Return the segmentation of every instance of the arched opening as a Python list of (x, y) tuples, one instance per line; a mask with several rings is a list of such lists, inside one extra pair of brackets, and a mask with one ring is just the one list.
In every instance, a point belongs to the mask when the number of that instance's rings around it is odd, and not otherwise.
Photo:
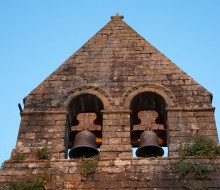
[[(165, 148), (166, 150), (167, 144), (167, 135), (166, 120), (166, 116), (165, 109), (167, 105), (163, 97), (158, 94), (154, 92), (142, 92), (133, 97), (130, 104), (131, 114), (131, 144), (133, 148), (133, 149), (137, 149), (139, 147), (141, 134), (146, 130), (150, 130), (154, 131), (157, 135), (157, 140), (159, 144), (159, 146)], [(164, 151), (167, 152), (167, 150)]]
[(88, 130), (94, 134), (96, 139), (97, 147), (98, 148), (101, 146), (102, 142), (102, 122), (103, 120), (101, 112), (104, 108), (102, 101), (96, 96), (92, 94), (87, 93), (83, 93), (73, 98), (70, 102), (68, 107), (69, 113), (69, 128), (68, 126), (69, 131), (68, 146), (68, 150), (72, 149), (73, 147), (75, 138), (78, 133), (84, 130)]

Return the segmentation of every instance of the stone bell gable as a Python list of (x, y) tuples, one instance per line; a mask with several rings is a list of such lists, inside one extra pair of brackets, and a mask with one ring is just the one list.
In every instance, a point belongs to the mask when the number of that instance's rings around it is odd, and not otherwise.
[[(56, 158), (62, 158), (67, 157), (67, 153), (70, 136), (72, 123), (80, 112), (87, 112), (90, 110), (98, 115), (100, 128), (99, 133), (103, 133), (99, 136), (103, 141), (103, 145), (101, 149), (109, 151), (116, 145), (121, 145), (116, 148), (125, 151), (126, 150), (131, 153), (130, 130), (130, 117), (134, 112), (137, 121), (137, 115), (139, 111), (152, 109), (150, 105), (133, 109), (131, 103), (134, 98), (143, 100), (146, 98), (158, 103), (156, 112), (161, 112), (161, 120), (159, 123), (164, 125), (163, 129), (169, 129), (169, 135), (167, 131), (163, 133), (164, 141), (169, 141), (169, 156), (176, 155), (180, 146), (185, 143), (196, 133), (207, 135), (217, 140), (217, 134), (211, 102), (211, 94), (203, 87), (196, 82), (173, 63), (166, 57), (124, 22), (122, 17), (116, 15), (99, 31), (45, 80), (25, 98), (24, 111), (21, 113), (22, 119), (16, 148), (22, 151), (29, 152), (31, 148), (38, 147), (47, 146), (51, 148)], [(74, 99), (84, 94), (89, 94), (94, 97), (90, 100), (93, 102), (99, 100), (96, 108), (90, 104), (84, 103), (85, 110), (80, 110), (79, 105), (74, 110), (75, 114), (71, 111), (74, 106)], [(121, 133), (117, 138), (114, 137), (102, 138), (103, 135), (111, 136), (111, 132), (104, 131), (113, 121), (119, 130), (121, 124), (126, 132)], [(163, 108), (159, 106), (159, 99), (164, 100)], [(164, 146), (168, 146), (168, 142), (163, 142)], [(114, 140), (115, 145), (110, 144)], [(122, 121), (123, 116), (127, 119)], [(155, 98), (154, 93), (159, 97)], [(106, 154), (110, 157), (110, 152)], [(141, 123), (138, 120), (136, 124)]]
[[(5, 161), (5, 168), (0, 174), (3, 178), (0, 182), (5, 188), (8, 181), (13, 177), (18, 181), (23, 181), (22, 176), (34, 176), (44, 170), (48, 161), (38, 161), (36, 155), (36, 149), (45, 148), (50, 152), (50, 161), (46, 169), (52, 173), (52, 181), (47, 184), (47, 189), (159, 189), (163, 190), (174, 189), (184, 189), (188, 182), (181, 182), (174, 166), (180, 159), (180, 151), (185, 145), (193, 143), (200, 136), (205, 136), (212, 139), (218, 144), (218, 138), (214, 115), (214, 109), (212, 105), (212, 94), (194, 80), (123, 21), (123, 16), (115, 15), (109, 22), (28, 95), (24, 98), (24, 108), (21, 113), (21, 121), (16, 146), (12, 152), (11, 161)], [(75, 138), (82, 131), (89, 131), (93, 133), (100, 154), (100, 158), (96, 172), (85, 178), (79, 169), (80, 159), (69, 159), (69, 151), (73, 151)], [(155, 136), (160, 153), (149, 158), (144, 156), (135, 159), (131, 150), (140, 146), (140, 136), (145, 131), (153, 131)], [(198, 187), (198, 183), (205, 184), (213, 190), (220, 187), (219, 170), (220, 161), (217, 157), (216, 162), (217, 169), (212, 175), (214, 183), (197, 181), (193, 176), (189, 182)], [(19, 162), (13, 161), (14, 156), (18, 153), (25, 154), (25, 159)], [(169, 152), (167, 157), (161, 157), (165, 146)], [(200, 158), (190, 158), (190, 162), (197, 162)], [(209, 162), (206, 158), (201, 157), (202, 162)], [(142, 151), (136, 155), (143, 155)], [(28, 171), (23, 169), (26, 165)]]

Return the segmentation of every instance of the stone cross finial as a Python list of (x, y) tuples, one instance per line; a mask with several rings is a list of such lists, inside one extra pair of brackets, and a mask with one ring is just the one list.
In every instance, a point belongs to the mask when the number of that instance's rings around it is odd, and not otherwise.
[(115, 13), (117, 14), (115, 16), (111, 16), (111, 19), (124, 19), (124, 16), (121, 15), (120, 17), (119, 13)]

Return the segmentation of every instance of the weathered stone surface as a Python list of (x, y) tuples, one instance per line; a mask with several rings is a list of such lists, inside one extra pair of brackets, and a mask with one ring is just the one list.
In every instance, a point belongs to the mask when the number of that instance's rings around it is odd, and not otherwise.
[(42, 166), (47, 166), (47, 172), (51, 173), (52, 180), (46, 184), (46, 189), (53, 190), (54, 188), (73, 189), (136, 189), (134, 188), (143, 189), (183, 189), (187, 186), (192, 187), (205, 187), (218, 190), (220, 186), (219, 174), (220, 170), (220, 163), (219, 158), (215, 160), (215, 164), (211, 163), (210, 160), (202, 157), (198, 158), (194, 157), (188, 158), (185, 161), (193, 163), (203, 163), (215, 168), (209, 173), (209, 179), (199, 180), (190, 175), (183, 179), (180, 178), (180, 174), (176, 166), (177, 162), (179, 162), (181, 158), (155, 158), (119, 159), (121, 158), (100, 159), (98, 166), (95, 172), (86, 176), (81, 175), (79, 159), (73, 160), (56, 160), (50, 161), (48, 166), (48, 161), (37, 161), (37, 160), (17, 162), (5, 162), (4, 166), (4, 170), (1, 171), (0, 185), (0, 189), (5, 190), (7, 189), (7, 183), (9, 179), (16, 181), (20, 180), (25, 181), (24, 176), (30, 175), (35, 176), (42, 173)]
[[(0, 172), (0, 189), (6, 190), (9, 182), (15, 181), (20, 182), (33, 179), (44, 172), (52, 174), (52, 179), (46, 185), (46, 189), (50, 190), (59, 189), (128, 189), (169, 190), (184, 189), (188, 186), (196, 188), (204, 187), (212, 190), (220, 189), (220, 158), (218, 157), (212, 162), (204, 158), (187, 158), (188, 162), (204, 163), (210, 167), (216, 166), (211, 172), (208, 179), (198, 180), (192, 173), (182, 181), (176, 165), (181, 159), (179, 150), (187, 144), (193, 143), (198, 136), (203, 135), (214, 139), (217, 143), (218, 139), (214, 115), (214, 109), (211, 103), (211, 94), (137, 33), (122, 20), (122, 16), (116, 15), (84, 45), (67, 60), (26, 97), (24, 109), (21, 113), (21, 122), (16, 147), (12, 152), (12, 156), (18, 153), (26, 155), (24, 160), (10, 161), (5, 162), (3, 168)], [(68, 159), (68, 151), (73, 146), (76, 133), (86, 128), (94, 133), (100, 150), (100, 159), (94, 173), (86, 175), (82, 173), (82, 159)], [(140, 140), (139, 136), (144, 129), (152, 129), (157, 132), (160, 146), (167, 146), (169, 155), (167, 158), (132, 158), (132, 147), (138, 147)], [(45, 148), (49, 151), (50, 156), (49, 160), (37, 160), (36, 149)], [(151, 110), (154, 114), (140, 116), (138, 113)]]

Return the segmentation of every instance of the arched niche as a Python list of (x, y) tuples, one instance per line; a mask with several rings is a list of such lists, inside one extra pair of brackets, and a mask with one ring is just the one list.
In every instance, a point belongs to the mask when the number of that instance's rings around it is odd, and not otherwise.
[(102, 143), (102, 124), (103, 120), (102, 116), (101, 111), (104, 110), (104, 105), (102, 101), (99, 97), (95, 95), (90, 93), (85, 92), (76, 95), (73, 98), (69, 103), (68, 107), (69, 117), (69, 128), (68, 149), (72, 149), (74, 141), (77, 133), (84, 130), (88, 130), (95, 134), (96, 137), (97, 147), (100, 147)]
[(132, 98), (130, 103), (131, 117), (131, 143), (134, 148), (138, 147), (140, 142), (140, 136), (143, 131), (147, 129), (150, 129), (157, 133), (159, 145), (162, 147), (167, 147), (167, 137), (166, 116), (166, 110), (167, 104), (164, 98), (159, 94), (155, 92), (147, 91), (143, 92), (141, 92), (137, 94)]
[(94, 122), (94, 124), (101, 125), (102, 123), (102, 119), (101, 110), (105, 109), (104, 108), (104, 106), (101, 100), (95, 95), (87, 93), (83, 93), (73, 98), (68, 107), (69, 112), (72, 117), (72, 125), (75, 126), (79, 124), (79, 122), (77, 119), (77, 115), (80, 113), (95, 113), (97, 117), (96, 118)]

